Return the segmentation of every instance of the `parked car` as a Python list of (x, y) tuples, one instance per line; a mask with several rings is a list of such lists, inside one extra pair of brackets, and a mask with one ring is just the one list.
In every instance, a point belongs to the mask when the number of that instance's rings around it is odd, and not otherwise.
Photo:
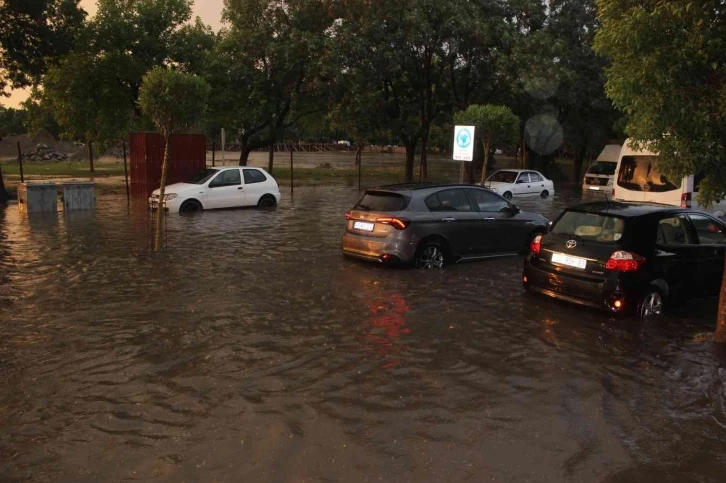
[(555, 194), (553, 182), (544, 177), (540, 172), (529, 170), (523, 170), (510, 169), (495, 171), (486, 181), (483, 185), (492, 191), (501, 195), (508, 200), (515, 196), (534, 195), (538, 195), (544, 198)]
[[(270, 208), (276, 206), (281, 197), (278, 185), (274, 178), (262, 168), (242, 167), (229, 167), (227, 168), (210, 168), (199, 173), (188, 183), (177, 183), (167, 186), (165, 192), (165, 208), (171, 213), (254, 206), (261, 208)], [(158, 207), (159, 201), (159, 188), (152, 193), (149, 199), (150, 208), (154, 209)]]
[[(615, 200), (630, 202), (644, 202), (665, 204), (675, 206), (705, 210), (706, 208), (698, 203), (698, 195), (700, 186), (701, 176), (697, 175), (690, 175), (678, 180), (672, 180), (668, 178), (657, 169), (657, 154), (646, 149), (640, 150), (633, 149), (628, 139), (622, 147), (615, 175), (615, 184), (612, 190), (612, 195)], [(720, 200), (707, 210), (719, 218), (724, 218), (726, 214), (726, 200)]]
[(342, 242), (343, 253), (348, 256), (381, 263), (399, 262), (412, 263), (421, 268), (439, 268), (448, 263), (502, 256), (524, 252), (534, 235), (546, 229), (548, 221), (539, 214), (525, 213), (502, 197), (485, 188), (466, 185), (395, 185), (368, 190), (352, 210), (346, 213), (347, 225)]
[(718, 295), (722, 278), (726, 245), (726, 224), (704, 212), (661, 205), (635, 204), (602, 201), (584, 204), (564, 210), (547, 233), (534, 238), (524, 264), (523, 281), (525, 287), (531, 291), (570, 302), (602, 309), (615, 313), (634, 313), (641, 317), (662, 315), (668, 306), (691, 299)]
[(583, 180), (583, 191), (599, 191), (612, 190), (614, 176), (619, 158), (621, 149), (621, 145), (616, 144), (606, 145), (600, 154), (597, 159), (588, 169)]

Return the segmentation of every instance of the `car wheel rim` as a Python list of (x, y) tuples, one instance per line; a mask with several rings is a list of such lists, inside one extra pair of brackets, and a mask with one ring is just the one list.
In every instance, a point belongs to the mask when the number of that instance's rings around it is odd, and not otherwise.
[(439, 268), (443, 267), (444, 261), (444, 257), (442, 252), (440, 248), (436, 246), (427, 246), (424, 250), (421, 256), (421, 267), (426, 269)]
[(645, 300), (643, 306), (642, 312), (644, 317), (651, 316), (657, 316), (661, 315), (662, 311), (663, 302), (662, 298), (659, 293), (654, 292), (648, 295)]

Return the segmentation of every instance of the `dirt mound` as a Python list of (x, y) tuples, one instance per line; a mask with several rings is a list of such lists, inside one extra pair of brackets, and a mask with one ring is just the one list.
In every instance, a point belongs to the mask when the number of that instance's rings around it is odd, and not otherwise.
[(23, 159), (31, 161), (61, 161), (68, 160), (69, 156), (65, 153), (61, 152), (50, 146), (41, 143), (36, 145), (33, 150), (23, 153)]
[(33, 144), (43, 144), (52, 145), (57, 141), (51, 133), (44, 129), (40, 129), (32, 136), (31, 140)]

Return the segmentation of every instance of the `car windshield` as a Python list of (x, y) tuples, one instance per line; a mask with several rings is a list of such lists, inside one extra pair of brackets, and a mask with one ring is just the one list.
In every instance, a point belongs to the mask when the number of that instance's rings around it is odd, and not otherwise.
[(201, 185), (205, 183), (220, 171), (216, 169), (206, 169), (195, 174), (190, 181), (191, 184), (196, 184)]
[(499, 171), (490, 176), (487, 181), (493, 182), (514, 183), (517, 178), (519, 172), (511, 171)]
[(354, 208), (354, 209), (358, 210), (380, 212), (401, 212), (408, 204), (409, 198), (397, 193), (381, 192), (366, 192), (366, 193)]
[(623, 219), (613, 216), (605, 214), (599, 214), (575, 211), (568, 210), (561, 216), (552, 228), (552, 233), (562, 235), (574, 237), (578, 239), (594, 241), (605, 243), (613, 243), (619, 241), (622, 237), (625, 224)]
[(614, 175), (617, 166), (617, 162), (603, 161), (597, 161), (588, 169), (587, 173), (595, 175), (606, 175), (610, 176)]

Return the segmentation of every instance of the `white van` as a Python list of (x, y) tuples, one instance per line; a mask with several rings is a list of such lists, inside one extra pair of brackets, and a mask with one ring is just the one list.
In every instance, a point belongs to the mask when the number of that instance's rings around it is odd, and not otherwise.
[(600, 154), (597, 159), (588, 169), (583, 180), (583, 191), (598, 191), (611, 190), (614, 182), (614, 176), (619, 158), (621, 149), (621, 145), (616, 144), (606, 145)]
[[(629, 138), (622, 147), (615, 175), (615, 181), (612, 192), (613, 198), (618, 201), (633, 202), (648, 202), (699, 209), (705, 209), (697, 203), (698, 188), (700, 183), (699, 176), (693, 175), (687, 176), (678, 181), (672, 181), (658, 171), (655, 166), (657, 155), (647, 150), (637, 151), (631, 148)], [(726, 210), (726, 202), (722, 199), (719, 203), (714, 204), (708, 211), (723, 219)]]

